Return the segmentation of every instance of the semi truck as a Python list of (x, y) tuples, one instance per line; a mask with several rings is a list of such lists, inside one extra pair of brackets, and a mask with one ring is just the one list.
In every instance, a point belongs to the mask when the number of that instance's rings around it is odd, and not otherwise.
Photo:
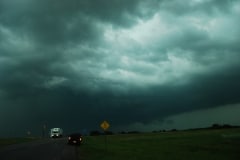
[(52, 128), (50, 131), (50, 137), (53, 138), (59, 138), (63, 136), (63, 129), (61, 128)]

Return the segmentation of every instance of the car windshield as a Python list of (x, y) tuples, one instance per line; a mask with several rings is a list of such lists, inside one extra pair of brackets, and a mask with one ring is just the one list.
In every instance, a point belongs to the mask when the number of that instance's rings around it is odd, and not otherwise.
[(78, 136), (83, 136), (80, 134), (71, 134), (70, 136), (74, 137), (75, 135), (75, 137)]

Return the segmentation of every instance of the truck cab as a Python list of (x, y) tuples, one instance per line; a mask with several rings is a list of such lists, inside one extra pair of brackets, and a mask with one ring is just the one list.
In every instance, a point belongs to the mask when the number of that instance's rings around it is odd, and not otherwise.
[(63, 130), (60, 128), (52, 128), (50, 131), (50, 137), (53, 138), (59, 138), (63, 136)]

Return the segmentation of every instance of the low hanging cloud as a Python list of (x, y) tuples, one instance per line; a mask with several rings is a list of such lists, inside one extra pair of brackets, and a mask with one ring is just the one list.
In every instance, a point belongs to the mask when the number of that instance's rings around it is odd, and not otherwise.
[[(142, 128), (146, 128), (145, 124), (151, 126), (157, 121), (162, 122), (169, 117), (183, 113), (220, 107), (226, 109), (230, 105), (239, 103), (240, 56), (239, 52), (240, 30), (238, 21), (240, 14), (240, 3), (236, 0), (225, 1), (207, 0), (176, 1), (156, 0), (147, 1), (137, 0), (130, 1), (124, 0), (106, 0), (102, 1), (92, 0), (71, 1), (67, 0), (60, 1), (54, 0), (33, 1), (27, 0), (1, 0), (0, 5), (0, 113), (1, 126), (20, 126), (18, 120), (22, 120), (21, 127), (23, 131), (33, 128), (37, 134), (38, 127), (47, 122), (49, 127), (56, 125), (62, 126), (69, 131), (86, 128), (95, 129), (102, 120), (107, 119), (112, 123), (113, 129), (123, 129), (131, 124), (144, 124)], [(3, 134), (11, 132), (9, 127)], [(71, 125), (73, 120), (79, 126)], [(223, 121), (229, 119), (230, 113)]]

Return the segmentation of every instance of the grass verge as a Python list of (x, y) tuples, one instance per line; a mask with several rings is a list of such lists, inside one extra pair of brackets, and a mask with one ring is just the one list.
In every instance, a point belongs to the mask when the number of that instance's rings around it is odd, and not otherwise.
[(33, 141), (38, 139), (40, 138), (0, 138), (0, 148), (4, 147), (5, 146), (15, 144), (27, 142)]
[(105, 146), (105, 136), (93, 136), (85, 137), (84, 142), (79, 148), (79, 157), (83, 160), (147, 160), (184, 160), (188, 159), (201, 160), (205, 159), (212, 160), (236, 160), (240, 159), (240, 129), (223, 129), (219, 130), (211, 130), (189, 131), (168, 132), (162, 133), (155, 133), (128, 135), (113, 135), (107, 137), (107, 146)]

